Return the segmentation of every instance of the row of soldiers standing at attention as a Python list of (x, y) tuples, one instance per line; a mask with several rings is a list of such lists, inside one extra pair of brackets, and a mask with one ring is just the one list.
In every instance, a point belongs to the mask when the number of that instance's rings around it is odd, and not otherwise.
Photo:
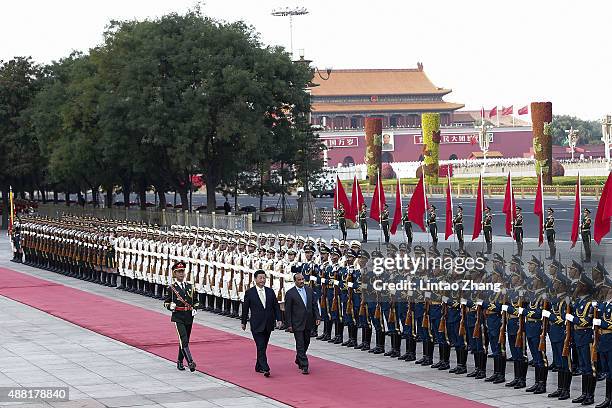
[[(584, 208), (580, 225), (580, 233), (585, 253), (584, 262), (589, 263), (591, 259), (591, 228), (590, 209)], [(549, 248), (549, 259), (556, 259), (556, 240), (554, 210), (549, 207), (543, 226)], [(522, 257), (523, 249), (523, 218), (521, 206), (516, 206), (516, 216), (512, 221), (512, 233), (517, 245), (517, 255)], [(491, 255), (493, 239), (492, 221), (493, 217), (490, 207), (485, 206), (483, 211), (482, 228), (487, 248), (486, 253)], [(459, 250), (464, 250), (464, 239), (463, 210), (462, 206), (457, 206), (452, 222), (455, 235), (459, 245)], [(434, 246), (438, 245), (438, 234), (436, 208), (434, 204), (430, 204), (426, 219), (427, 227)], [(368, 217), (366, 204), (363, 203), (359, 212), (358, 219), (363, 244), (368, 241), (368, 230), (367, 221)], [(380, 222), (385, 244), (390, 243), (389, 222), (389, 206), (385, 203), (380, 216)], [(413, 240), (412, 223), (409, 216), (409, 205), (402, 216), (401, 223), (404, 230), (406, 243), (411, 247)], [(347, 241), (347, 234), (346, 211), (341, 203), (336, 215), (343, 240)]]
[[(232, 317), (239, 315), (241, 296), (253, 283), (254, 270), (263, 269), (282, 307), (284, 292), (292, 286), (294, 272), (302, 272), (319, 302), (323, 323), (323, 333), (311, 333), (319, 340), (416, 363), (452, 373), (541, 394), (546, 392), (549, 366), (546, 347), (550, 344), (557, 379), (556, 390), (547, 396), (568, 400), (573, 373), (581, 376), (583, 392), (572, 401), (586, 405), (593, 403), (597, 374), (606, 372), (606, 407), (612, 392), (612, 303), (608, 303), (612, 282), (604, 266), (598, 263), (588, 272), (576, 261), (566, 266), (555, 260), (547, 266), (534, 257), (525, 264), (518, 255), (508, 262), (498, 254), (477, 253), (475, 258), (462, 249), (458, 254), (447, 248), (441, 255), (435, 246), (427, 251), (420, 244), (413, 247), (414, 260), (425, 257), (453, 260), (472, 258), (481, 260), (480, 266), (469, 268), (457, 280), (456, 271), (441, 265), (406, 264), (403, 269), (385, 268), (382, 275), (372, 274), (374, 259), (384, 257), (379, 249), (369, 253), (357, 242), (324, 241), (301, 237), (173, 226), (168, 232), (151, 225), (121, 225), (118, 221), (65, 217), (59, 220), (30, 216), (15, 227), (25, 263), (90, 281), (162, 299), (172, 281), (171, 266), (177, 262), (185, 263), (186, 281), (195, 286), (202, 309)], [(417, 283), (411, 290), (377, 291), (376, 282), (399, 282), (404, 280)], [(387, 257), (406, 257), (413, 248), (404, 244), (387, 246)], [(534, 365), (535, 382), (527, 389), (528, 353)], [(435, 283), (460, 281), (459, 289), (439, 289)], [(513, 363), (513, 379), (506, 383), (506, 365), (509, 354)], [(493, 356), (493, 373), (487, 377), (487, 356)], [(468, 281), (484, 289), (464, 288), (463, 281)], [(473, 355), (473, 369), (468, 374), (468, 355)], [(450, 355), (454, 348), (456, 365), (451, 368)], [(419, 357), (417, 343), (423, 344)], [(437, 346), (438, 358), (433, 357)]]

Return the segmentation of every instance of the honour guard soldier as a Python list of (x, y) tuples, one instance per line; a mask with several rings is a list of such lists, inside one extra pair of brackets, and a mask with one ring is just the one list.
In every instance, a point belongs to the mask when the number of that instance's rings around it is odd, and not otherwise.
[[(373, 284), (374, 280), (378, 279), (375, 274), (371, 273), (368, 280), (368, 293), (371, 300), (367, 302), (367, 312), (371, 325), (374, 329), (375, 333), (375, 347), (369, 349), (368, 352), (374, 354), (381, 354), (385, 353), (385, 336), (383, 324), (384, 324), (382, 309), (380, 302), (380, 291), (373, 290)], [(383, 254), (378, 250), (374, 250), (371, 255), (372, 259), (383, 258)], [(363, 349), (364, 352), (367, 349)]]
[(583, 243), (585, 253), (585, 257), (584, 262), (589, 264), (591, 261), (591, 244), (590, 246), (591, 238), (591, 226), (590, 209), (584, 208), (583, 212), (583, 216), (581, 226), (581, 236)]
[[(491, 291), (483, 303), (483, 307), (488, 336), (489, 343), (494, 361), (494, 371), (492, 375), (484, 380), (487, 382), (491, 382), (495, 384), (504, 383), (505, 379), (506, 358), (505, 353), (505, 344), (502, 345), (500, 341), (500, 333), (502, 322), (502, 306), (504, 293)], [(503, 284), (505, 280), (505, 260), (500, 256), (497, 253), (493, 260), (493, 269), (491, 277), (492, 284)]]
[(356, 345), (354, 348), (364, 351), (370, 349), (372, 330), (369, 322), (367, 318), (367, 308), (365, 298), (365, 294), (362, 289), (362, 283), (367, 271), (367, 266), (370, 256), (368, 252), (364, 250), (359, 250), (358, 253), (359, 256), (356, 264), (356, 268), (354, 276), (353, 287), (354, 318), (357, 320), (357, 328), (362, 328), (361, 343)]
[(362, 236), (362, 242), (365, 243), (367, 242), (367, 234), (368, 230), (367, 223), (367, 208), (365, 203), (363, 203), (360, 210), (359, 215), (359, 222), (361, 230)]
[(177, 366), (177, 370), (185, 370), (183, 363), (184, 357), (188, 364), (190, 371), (195, 371), (196, 365), (191, 354), (189, 347), (189, 341), (194, 317), (199, 306), (195, 292), (194, 286), (187, 282), (184, 282), (186, 264), (179, 261), (172, 266), (172, 274), (176, 281), (170, 284), (165, 300), (164, 305), (168, 310), (172, 311), (171, 321), (174, 322), (179, 338), (179, 348)]
[(604, 358), (607, 376), (606, 379), (605, 400), (600, 404), (595, 407), (604, 408), (610, 407), (612, 396), (612, 302), (606, 300), (612, 295), (612, 281), (608, 276), (603, 265), (598, 264), (597, 269), (599, 269), (604, 276), (604, 282), (598, 288), (598, 295), (597, 297), (600, 302), (598, 308), (598, 318), (593, 319), (594, 329), (599, 331), (598, 353)]
[(406, 238), (408, 245), (408, 249), (410, 249), (411, 248), (413, 239), (412, 224), (409, 218), (409, 204), (406, 209), (405, 213), (402, 218), (402, 222), (406, 236)]
[(547, 211), (548, 213), (547, 217), (545, 221), (545, 227), (547, 240), (550, 252), (550, 255), (548, 259), (554, 260), (556, 256), (555, 232), (555, 219), (553, 215), (555, 211), (549, 207)]
[(340, 283), (342, 310), (342, 320), (344, 325), (347, 326), (348, 332), (348, 341), (341, 343), (342, 346), (351, 347), (357, 346), (357, 334), (358, 330), (357, 323), (357, 315), (355, 312), (355, 282), (358, 282), (359, 278), (359, 270), (355, 268), (355, 261), (359, 255), (358, 251), (351, 249), (349, 249), (346, 254), (347, 260), (343, 275), (341, 276)]
[(337, 214), (337, 218), (339, 227), (342, 233), (342, 240), (346, 240), (347, 235), (346, 222), (346, 215), (345, 210), (343, 204), (339, 204), (339, 208)]
[(13, 250), (13, 257), (12, 262), (22, 263), (21, 237), (21, 228), (19, 222), (15, 220), (15, 223), (11, 232), (11, 239)]
[(518, 256), (522, 258), (523, 244), (523, 217), (521, 213), (523, 208), (516, 206), (516, 217), (513, 221), (514, 237), (516, 241), (517, 245)]
[(343, 331), (344, 327), (342, 323), (340, 296), (340, 277), (344, 272), (344, 268), (340, 266), (338, 262), (341, 255), (341, 250), (337, 248), (333, 248), (330, 252), (331, 262), (330, 267), (328, 267), (326, 275), (327, 287), (327, 305), (329, 309), (329, 314), (331, 322), (335, 329), (334, 332), (334, 336), (327, 341), (335, 344), (341, 344), (343, 341)]
[(574, 403), (579, 403), (586, 405), (594, 403), (594, 393), (596, 385), (596, 377), (592, 367), (591, 354), (591, 347), (593, 339), (593, 316), (597, 303), (592, 301), (591, 294), (594, 288), (591, 279), (582, 270), (580, 276), (575, 284), (576, 288), (574, 292), (575, 303), (574, 304), (573, 313), (565, 315), (565, 319), (569, 321), (573, 327), (573, 337), (578, 351), (579, 371), (582, 376), (582, 380), (581, 395), (571, 401)]
[(331, 305), (327, 303), (329, 282), (328, 281), (332, 264), (330, 260), (329, 261), (330, 249), (323, 243), (319, 247), (320, 256), (321, 256), (319, 265), (320, 273), (319, 272), (320, 280), (320, 303), (321, 315), (324, 325), (322, 334), (316, 338), (318, 340), (327, 341), (331, 339), (332, 323), (330, 313)]
[(387, 244), (388, 244), (390, 239), (389, 232), (389, 209), (388, 204), (385, 203), (384, 208), (381, 214), (381, 227), (383, 231), (385, 242)]
[(463, 217), (463, 209), (461, 206), (457, 206), (458, 210), (456, 215), (454, 216), (453, 221), (454, 228), (459, 244), (459, 249), (461, 250), (463, 249), (464, 241)]
[(437, 246), (438, 239), (437, 234), (436, 212), (436, 208), (432, 203), (430, 206), (430, 210), (427, 218), (427, 222), (429, 229), (433, 242), (434, 247)]
[(492, 216), (490, 207), (486, 206), (484, 210), (483, 221), (483, 231), (485, 239), (487, 246), (487, 254), (492, 254)]

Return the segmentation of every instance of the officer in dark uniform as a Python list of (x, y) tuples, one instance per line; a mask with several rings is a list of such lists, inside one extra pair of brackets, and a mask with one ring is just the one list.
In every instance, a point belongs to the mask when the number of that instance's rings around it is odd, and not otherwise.
[(361, 230), (362, 236), (362, 242), (365, 243), (367, 242), (367, 235), (368, 231), (367, 222), (367, 208), (365, 203), (363, 203), (360, 210), (359, 215), (359, 222)]
[(412, 224), (410, 220), (409, 219), (409, 206), (407, 206), (405, 213), (402, 218), (402, 222), (406, 236), (408, 247), (412, 246), (413, 239)]
[(487, 245), (487, 249), (486, 253), (491, 255), (492, 251), (492, 216), (490, 207), (486, 206), (484, 210), (483, 221), (483, 231), (485, 239)]
[(453, 224), (454, 228), (459, 244), (459, 250), (463, 250), (464, 243), (464, 239), (463, 216), (463, 209), (461, 206), (457, 206), (458, 210), (453, 219)]
[(526, 376), (528, 368), (528, 364), (525, 352), (525, 346), (524, 341), (517, 341), (518, 335), (523, 335), (523, 331), (519, 330), (521, 326), (521, 316), (518, 311), (525, 305), (524, 299), (525, 297), (525, 277), (523, 269), (523, 262), (518, 256), (514, 255), (510, 263), (511, 276), (509, 278), (509, 285), (508, 302), (502, 306), (502, 310), (506, 312), (507, 323), (506, 324), (506, 332), (514, 366), (514, 379), (506, 384), (506, 387), (511, 387), (518, 389), (526, 387)]
[(604, 275), (604, 283), (598, 287), (598, 297), (599, 302), (597, 318), (593, 322), (595, 327), (599, 332), (598, 353), (606, 363), (606, 367), (605, 371), (607, 375), (606, 381), (605, 400), (596, 407), (609, 407), (612, 400), (612, 302), (606, 301), (612, 294), (612, 281), (607, 275), (604, 266), (598, 264), (598, 268), (601, 268)]
[(554, 260), (556, 256), (555, 232), (555, 219), (553, 215), (555, 210), (549, 207), (547, 211), (549, 212), (545, 221), (545, 227), (547, 240), (550, 252), (550, 255), (548, 259)]
[(176, 281), (170, 285), (163, 305), (172, 312), (171, 322), (174, 322), (179, 338), (179, 348), (177, 366), (177, 370), (185, 370), (183, 363), (184, 357), (187, 361), (190, 371), (195, 371), (196, 365), (190, 352), (189, 345), (189, 341), (193, 322), (193, 318), (199, 305), (194, 286), (187, 282), (184, 282), (186, 264), (182, 262), (177, 262), (172, 267), (172, 274)]
[(438, 239), (437, 234), (436, 212), (436, 208), (432, 203), (430, 206), (430, 210), (428, 216), (427, 221), (430, 233), (433, 241), (433, 246), (437, 246)]
[(583, 243), (585, 253), (585, 257), (584, 262), (589, 263), (591, 262), (591, 247), (590, 243), (591, 239), (591, 230), (590, 232), (591, 225), (590, 210), (584, 207), (583, 213), (583, 217), (581, 225), (581, 235)]
[[(385, 353), (385, 342), (384, 323), (381, 302), (381, 292), (373, 289), (373, 283), (376, 279), (380, 279), (374, 273), (370, 273), (369, 276), (367, 288), (367, 292), (369, 300), (367, 302), (367, 312), (371, 325), (374, 329), (375, 333), (375, 347), (370, 348), (367, 352), (375, 354), (381, 354)], [(378, 250), (374, 250), (371, 255), (371, 259), (384, 258), (383, 254)], [(364, 352), (367, 349), (363, 349)]]
[[(502, 321), (502, 306), (504, 295), (500, 292), (489, 291), (483, 302), (482, 307), (487, 329), (489, 344), (494, 361), (494, 370), (492, 375), (484, 380), (492, 383), (497, 384), (505, 382), (505, 370), (506, 366), (505, 345), (501, 345), (499, 340)], [(495, 254), (493, 261), (493, 268), (490, 282), (502, 284), (505, 280), (505, 260), (499, 254)]]
[(388, 244), (390, 239), (389, 232), (389, 215), (388, 204), (385, 203), (384, 208), (381, 215), (381, 227), (383, 230), (384, 235), (385, 243)]
[(21, 228), (18, 221), (15, 221), (13, 228), (11, 237), (13, 245), (13, 253), (14, 255), (12, 260), (13, 262), (22, 263), (21, 235)]
[(337, 218), (340, 230), (341, 230), (342, 234), (342, 240), (346, 241), (347, 234), (346, 223), (346, 215), (344, 207), (341, 203), (339, 207), (337, 214)]
[(523, 246), (523, 223), (522, 208), (516, 205), (516, 217), (513, 222), (514, 234), (517, 245), (518, 256), (522, 258)]

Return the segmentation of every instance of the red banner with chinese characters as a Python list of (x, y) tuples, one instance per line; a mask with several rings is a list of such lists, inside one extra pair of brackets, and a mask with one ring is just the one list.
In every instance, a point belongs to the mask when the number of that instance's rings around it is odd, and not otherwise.
[(350, 137), (341, 137), (321, 138), (321, 142), (328, 148), (339, 148), (358, 147), (358, 136), (352, 136)]
[[(442, 134), (440, 144), (474, 144), (474, 140), (477, 144), (478, 138), (478, 134)], [(414, 135), (414, 145), (423, 145), (423, 135)]]

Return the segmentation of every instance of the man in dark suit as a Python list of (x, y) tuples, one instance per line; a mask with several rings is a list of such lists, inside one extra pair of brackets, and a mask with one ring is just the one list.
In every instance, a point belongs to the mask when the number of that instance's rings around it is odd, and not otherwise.
[(289, 331), (293, 332), (296, 343), (296, 350), (297, 354), (295, 362), (302, 371), (302, 374), (308, 374), (308, 359), (306, 353), (308, 349), (310, 341), (310, 334), (314, 326), (318, 326), (320, 322), (320, 314), (317, 302), (310, 287), (304, 285), (304, 276), (300, 273), (295, 273), (294, 278), (295, 286), (288, 291), (285, 296), (285, 312), (287, 321), (289, 325)]
[(172, 274), (176, 281), (170, 285), (165, 298), (164, 307), (173, 312), (172, 313), (171, 321), (175, 324), (179, 339), (179, 348), (177, 364), (177, 369), (182, 371), (185, 370), (183, 363), (184, 358), (187, 360), (188, 366), (191, 372), (195, 371), (196, 364), (193, 360), (189, 347), (189, 341), (194, 317), (199, 304), (197, 295), (194, 291), (194, 286), (188, 282), (184, 282), (186, 265), (182, 262), (177, 262), (172, 267)]
[(250, 313), (250, 326), (257, 350), (257, 361), (255, 367), (255, 371), (259, 373), (263, 373), (265, 377), (270, 377), (270, 368), (267, 362), (266, 350), (271, 333), (274, 329), (274, 325), (275, 319), (277, 329), (282, 323), (280, 309), (275, 293), (271, 288), (265, 287), (266, 275), (263, 270), (257, 270), (254, 275), (256, 285), (245, 292), (241, 319), (242, 325), (242, 329), (246, 331), (246, 324)]

